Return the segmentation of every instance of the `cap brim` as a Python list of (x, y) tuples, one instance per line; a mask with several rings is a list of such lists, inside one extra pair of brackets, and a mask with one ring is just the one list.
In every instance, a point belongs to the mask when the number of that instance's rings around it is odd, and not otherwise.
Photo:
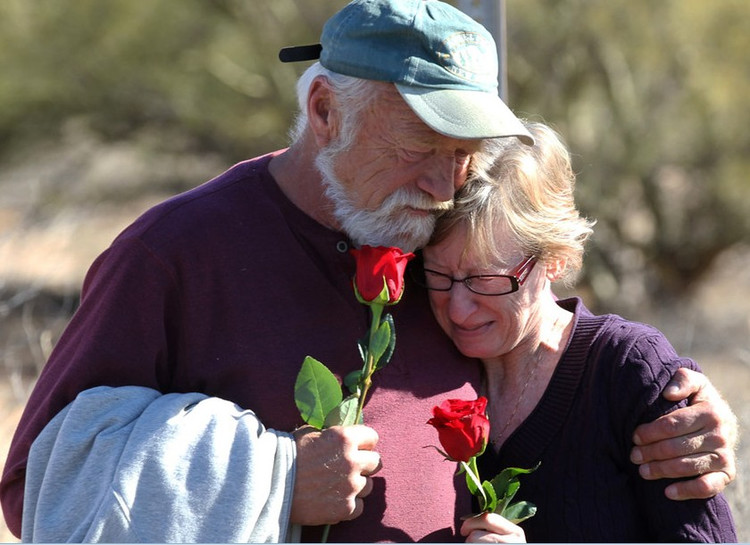
[(294, 62), (314, 60), (319, 59), (322, 49), (321, 44), (309, 44), (311, 45), (284, 47), (279, 52), (279, 58), (281, 62)]
[(397, 84), (395, 84), (403, 98), (416, 114), (432, 129), (447, 136), (460, 139), (479, 139), (517, 136), (524, 144), (533, 145), (534, 140), (523, 124), (497, 95), (478, 91), (442, 89), (430, 89)]

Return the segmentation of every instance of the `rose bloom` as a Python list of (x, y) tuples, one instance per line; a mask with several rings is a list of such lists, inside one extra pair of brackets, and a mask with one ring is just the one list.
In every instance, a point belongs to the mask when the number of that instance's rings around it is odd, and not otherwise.
[(386, 285), (388, 289), (388, 297), (387, 304), (394, 304), (400, 300), (404, 287), (404, 273), (408, 262), (414, 255), (392, 247), (373, 247), (365, 245), (358, 249), (351, 250), (356, 260), (356, 272), (354, 280), (354, 285), (357, 296), (363, 302), (368, 303), (377, 300)]
[(482, 453), (486, 446), (489, 436), (490, 424), (486, 414), (487, 399), (481, 395), (476, 401), (449, 399), (432, 409), (433, 417), (427, 423), (437, 428), (440, 444), (453, 461), (468, 462), (472, 457)]

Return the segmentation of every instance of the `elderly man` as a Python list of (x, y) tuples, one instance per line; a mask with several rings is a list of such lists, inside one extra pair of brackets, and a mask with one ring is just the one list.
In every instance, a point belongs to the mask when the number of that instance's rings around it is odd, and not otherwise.
[[(320, 525), (333, 524), (330, 541), (446, 541), (455, 539), (457, 518), (472, 511), (467, 493), (454, 485), (454, 467), (426, 448), (435, 438), (426, 423), (431, 407), (447, 397), (473, 397), (479, 380), (478, 363), (461, 356), (434, 323), (424, 293), (413, 285), (393, 311), (400, 341), (390, 365), (378, 373), (365, 412), (366, 424), (318, 431), (303, 426), (294, 403), (294, 379), (306, 354), (315, 355), (341, 377), (358, 367), (356, 341), (367, 330), (368, 310), (355, 299), (350, 285), (355, 265), (349, 248), (365, 244), (416, 249), (429, 239), (437, 212), (450, 205), (455, 190), (465, 182), (471, 158), (486, 138), (511, 137), (533, 143), (525, 129), (496, 95), (497, 60), (493, 40), (485, 29), (447, 4), (431, 0), (355, 0), (326, 23), (319, 48), (293, 49), (285, 54), (298, 61), (321, 55), (299, 82), (300, 116), (291, 148), (240, 163), (208, 183), (153, 208), (123, 232), (93, 264), (84, 283), (80, 308), (56, 347), (33, 392), (11, 448), (0, 491), (8, 525), (29, 541), (278, 541), (299, 539), (319, 539)], [(702, 387), (710, 402), (697, 402), (677, 418), (676, 439), (665, 441), (658, 422), (641, 434), (652, 445), (636, 451), (643, 462), (655, 452), (670, 465), (646, 465), (654, 478), (666, 467), (673, 473), (695, 475), (697, 462), (682, 461), (685, 453), (704, 463), (698, 494), (715, 493), (733, 472), (733, 458), (726, 459), (728, 434), (714, 434), (715, 421), (727, 408), (699, 375), (681, 377), (684, 396)], [(694, 435), (698, 440), (683, 442), (680, 435)]]

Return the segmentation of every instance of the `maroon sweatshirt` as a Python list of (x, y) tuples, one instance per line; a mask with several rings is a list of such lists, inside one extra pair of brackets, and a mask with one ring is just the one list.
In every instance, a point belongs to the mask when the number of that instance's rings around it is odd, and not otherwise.
[[(361, 366), (356, 341), (368, 331), (369, 309), (356, 300), (351, 283), (355, 265), (346, 236), (319, 225), (288, 201), (268, 172), (269, 155), (238, 164), (217, 178), (151, 209), (124, 231), (93, 264), (84, 283), (80, 307), (55, 348), (34, 389), (11, 446), (0, 489), (0, 497), (9, 528), (20, 533), (25, 467), (30, 445), (50, 419), (83, 390), (100, 385), (140, 385), (166, 392), (200, 392), (225, 399), (255, 412), (266, 426), (287, 432), (302, 424), (294, 403), (294, 382), (305, 355), (315, 356), (341, 377)], [(379, 432), (383, 469), (375, 477), (375, 492), (365, 500), (365, 513), (354, 521), (333, 526), (329, 541), (454, 541), (459, 517), (471, 511), (470, 500), (461, 481), (454, 482), (455, 464), (448, 463), (428, 445), (438, 445), (435, 430), (426, 424), (432, 407), (448, 397), (473, 398), (479, 375), (479, 364), (460, 355), (434, 322), (424, 291), (409, 284), (401, 303), (389, 308), (394, 317), (397, 339), (395, 353), (388, 367), (376, 373), (364, 420)]]

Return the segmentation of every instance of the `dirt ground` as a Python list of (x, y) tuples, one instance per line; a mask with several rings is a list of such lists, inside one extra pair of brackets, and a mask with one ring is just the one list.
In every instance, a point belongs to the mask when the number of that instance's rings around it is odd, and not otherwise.
[[(10, 391), (10, 386), (6, 381), (0, 384), (0, 399), (4, 401), (0, 403), (0, 463), (4, 466), (10, 441), (15, 430), (16, 425), (23, 409), (23, 404), (12, 401), (13, 397)], [(19, 541), (9, 532), (3, 518), (0, 525), (0, 542), (15, 542)]]

